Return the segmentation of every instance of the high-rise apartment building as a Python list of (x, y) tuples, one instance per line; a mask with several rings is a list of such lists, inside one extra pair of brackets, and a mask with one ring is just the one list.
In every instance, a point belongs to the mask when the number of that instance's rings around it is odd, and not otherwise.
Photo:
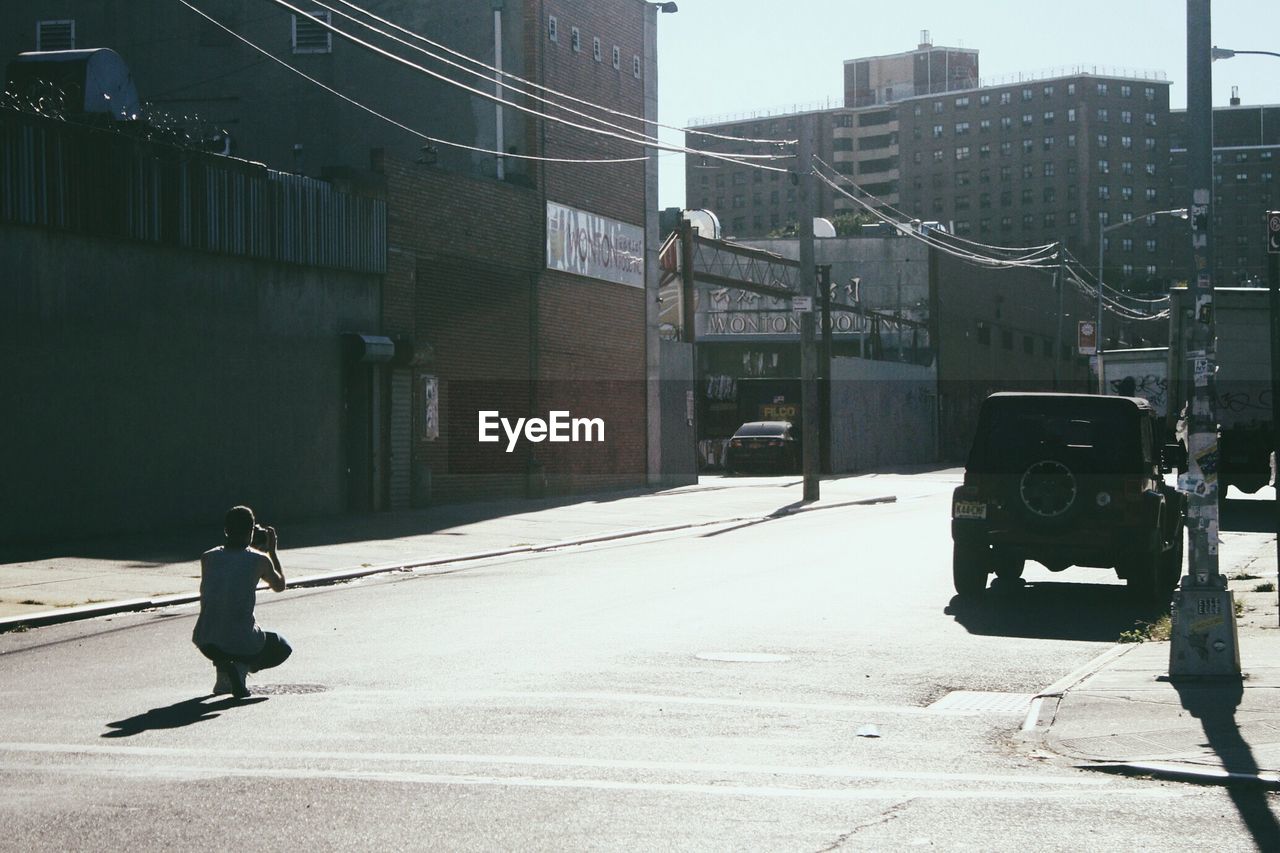
[[(1266, 273), (1265, 212), (1280, 208), (1280, 105), (1244, 106), (1234, 96), (1231, 105), (1213, 110), (1213, 218), (1211, 237), (1217, 284), (1229, 286), (1252, 286), (1264, 284)], [(1175, 198), (1184, 199), (1191, 193), (1186, 174), (1186, 141), (1187, 111), (1171, 111), (1170, 188)]]

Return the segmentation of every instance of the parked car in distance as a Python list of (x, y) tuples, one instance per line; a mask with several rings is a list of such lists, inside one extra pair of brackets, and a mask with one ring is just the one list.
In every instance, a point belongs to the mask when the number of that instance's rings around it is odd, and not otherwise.
[(1165, 483), (1163, 475), (1176, 455), (1177, 445), (1161, 448), (1158, 416), (1149, 402), (1141, 398), (1059, 393), (997, 393), (984, 400), (962, 485), (955, 489), (952, 502), (953, 584), (961, 596), (983, 592), (990, 572), (1005, 580), (1019, 578), (1028, 558), (1055, 572), (1074, 566), (1113, 568), (1139, 598), (1147, 602), (1166, 601), (1182, 571), (1186, 495)]
[(725, 455), (725, 468), (728, 473), (769, 470), (791, 473), (799, 470), (801, 456), (798, 442), (793, 425), (787, 421), (756, 421), (742, 424), (730, 440)]

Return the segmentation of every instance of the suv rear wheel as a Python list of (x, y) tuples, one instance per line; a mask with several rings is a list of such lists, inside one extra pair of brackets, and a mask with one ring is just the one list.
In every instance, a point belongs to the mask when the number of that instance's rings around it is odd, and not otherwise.
[(957, 595), (968, 596), (980, 594), (985, 590), (989, 568), (990, 551), (986, 546), (956, 541), (953, 545), (953, 582)]

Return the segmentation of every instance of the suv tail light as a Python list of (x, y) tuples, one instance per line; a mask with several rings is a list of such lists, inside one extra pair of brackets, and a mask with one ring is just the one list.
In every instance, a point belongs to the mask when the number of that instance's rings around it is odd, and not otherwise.
[(773, 447), (779, 447), (783, 446), (783, 441), (779, 439), (775, 439), (768, 441), (768, 446)]
[(730, 447), (742, 447), (743, 444), (741, 440), (737, 439), (732, 439), (729, 444)]

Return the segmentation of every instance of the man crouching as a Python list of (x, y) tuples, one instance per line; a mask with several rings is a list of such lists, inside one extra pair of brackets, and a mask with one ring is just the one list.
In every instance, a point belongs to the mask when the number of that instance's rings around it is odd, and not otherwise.
[(200, 612), (191, 639), (203, 655), (213, 662), (217, 675), (213, 691), (214, 695), (229, 693), (237, 699), (251, 695), (244, 680), (247, 673), (278, 666), (292, 654), (292, 647), (278, 633), (262, 631), (254, 619), (257, 581), (265, 581), (276, 593), (285, 590), (286, 582), (277, 553), (277, 534), (273, 527), (257, 527), (252, 509), (237, 505), (226, 513), (224, 524), (225, 545), (206, 551), (201, 557)]

